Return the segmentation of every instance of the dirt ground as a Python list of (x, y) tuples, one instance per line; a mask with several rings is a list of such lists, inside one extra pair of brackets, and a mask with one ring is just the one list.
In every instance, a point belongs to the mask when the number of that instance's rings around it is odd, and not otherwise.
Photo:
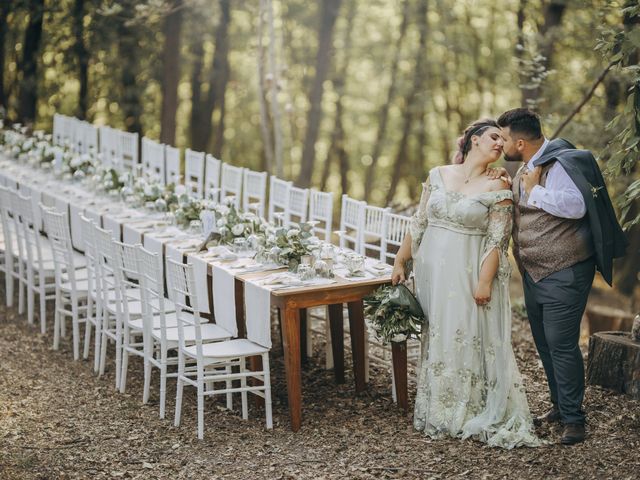
[[(640, 471), (640, 402), (594, 387), (587, 387), (585, 406), (588, 416), (588, 437), (585, 443), (567, 448), (558, 444), (560, 427), (543, 427), (537, 433), (552, 443), (538, 449), (499, 450), (471, 440), (432, 440), (413, 430), (411, 415), (404, 417), (391, 401), (389, 373), (384, 369), (372, 369), (368, 391), (356, 396), (349, 371), (346, 385), (335, 385), (331, 371), (323, 370), (323, 345), (315, 345), (315, 356), (303, 370), (303, 428), (297, 433), (290, 432), (281, 348), (276, 344), (272, 354), (274, 429), (269, 431), (264, 428), (264, 411), (252, 406), (249, 421), (243, 421), (237, 411), (224, 410), (222, 400), (205, 400), (205, 440), (196, 439), (196, 409), (194, 389), (186, 387), (181, 428), (173, 428), (174, 382), (169, 382), (166, 420), (158, 418), (158, 376), (153, 375), (151, 403), (142, 405), (142, 364), (138, 359), (131, 362), (127, 393), (122, 395), (114, 389), (113, 350), (106, 375), (98, 379), (87, 361), (73, 362), (69, 339), (63, 340), (60, 351), (52, 351), (52, 328), (42, 337), (15, 309), (4, 307), (4, 290), (0, 291), (0, 440), (0, 479), (153, 478), (211, 479), (220, 478), (314, 479), (319, 478), (594, 478), (637, 479)], [(519, 365), (525, 378), (531, 409), (535, 414), (547, 409), (544, 376), (525, 320), (515, 314), (512, 337)]]

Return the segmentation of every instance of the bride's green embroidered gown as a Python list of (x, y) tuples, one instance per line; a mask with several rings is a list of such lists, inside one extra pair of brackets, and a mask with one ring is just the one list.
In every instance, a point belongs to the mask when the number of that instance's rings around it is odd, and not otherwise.
[[(460, 438), (472, 437), (492, 445), (506, 448), (540, 445), (540, 440), (535, 436), (524, 388), (511, 345), (511, 312), (508, 287), (511, 270), (507, 257), (507, 251), (512, 224), (512, 206), (502, 201), (513, 198), (510, 190), (504, 190), (467, 195), (446, 190), (438, 168), (433, 168), (425, 185), (419, 207), (411, 222), (412, 252), (415, 273), (416, 295), (428, 319), (429, 328), (422, 336), (422, 358), (419, 370), (414, 419), (415, 428), (432, 437), (447, 435)], [(482, 308), (476, 305), (473, 296), (483, 261), (496, 248), (499, 254), (499, 269), (493, 283), (490, 303)]]

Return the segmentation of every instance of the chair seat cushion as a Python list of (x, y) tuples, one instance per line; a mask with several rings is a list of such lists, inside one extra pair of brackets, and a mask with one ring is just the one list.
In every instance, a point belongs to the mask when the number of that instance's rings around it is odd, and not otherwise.
[[(231, 334), (216, 324), (211, 323), (201, 324), (201, 337), (203, 341), (214, 341), (229, 340), (232, 336)], [(179, 336), (178, 328), (168, 328), (166, 331), (166, 337), (168, 342), (175, 344), (178, 344)], [(183, 327), (183, 331), (186, 342), (195, 342), (195, 326)], [(158, 340), (162, 339), (160, 330), (155, 330), (151, 334)]]
[[(246, 339), (234, 339), (231, 340), (206, 344), (202, 345), (203, 352), (203, 356), (210, 359), (225, 359), (242, 357), (246, 356), (259, 355), (270, 350)], [(195, 358), (197, 357), (196, 345), (184, 348), (185, 353)]]

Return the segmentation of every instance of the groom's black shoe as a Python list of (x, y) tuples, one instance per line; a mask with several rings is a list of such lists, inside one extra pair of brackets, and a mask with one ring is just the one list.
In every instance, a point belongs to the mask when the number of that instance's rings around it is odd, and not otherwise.
[(544, 423), (552, 423), (561, 421), (560, 412), (558, 407), (554, 405), (549, 411), (542, 415), (533, 418), (533, 422), (535, 426), (540, 426)]
[(582, 424), (566, 424), (561, 438), (561, 443), (564, 445), (572, 445), (578, 443), (583, 442), (585, 438), (585, 426)]

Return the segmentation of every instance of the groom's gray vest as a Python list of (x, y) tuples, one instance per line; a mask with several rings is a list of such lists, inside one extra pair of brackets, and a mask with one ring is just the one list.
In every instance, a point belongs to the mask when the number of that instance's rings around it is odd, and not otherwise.
[[(567, 219), (554, 216), (535, 206), (527, 206), (527, 195), (520, 196), (520, 178), (525, 166), (518, 171), (512, 185), (515, 207), (515, 217), (513, 235), (514, 245), (513, 250), (515, 259), (521, 272), (527, 271), (532, 279), (537, 282), (551, 274), (573, 265), (590, 257), (594, 254), (594, 249), (589, 224), (586, 216), (580, 219)], [(539, 185), (545, 187), (549, 169), (554, 162), (550, 162), (543, 167)]]

